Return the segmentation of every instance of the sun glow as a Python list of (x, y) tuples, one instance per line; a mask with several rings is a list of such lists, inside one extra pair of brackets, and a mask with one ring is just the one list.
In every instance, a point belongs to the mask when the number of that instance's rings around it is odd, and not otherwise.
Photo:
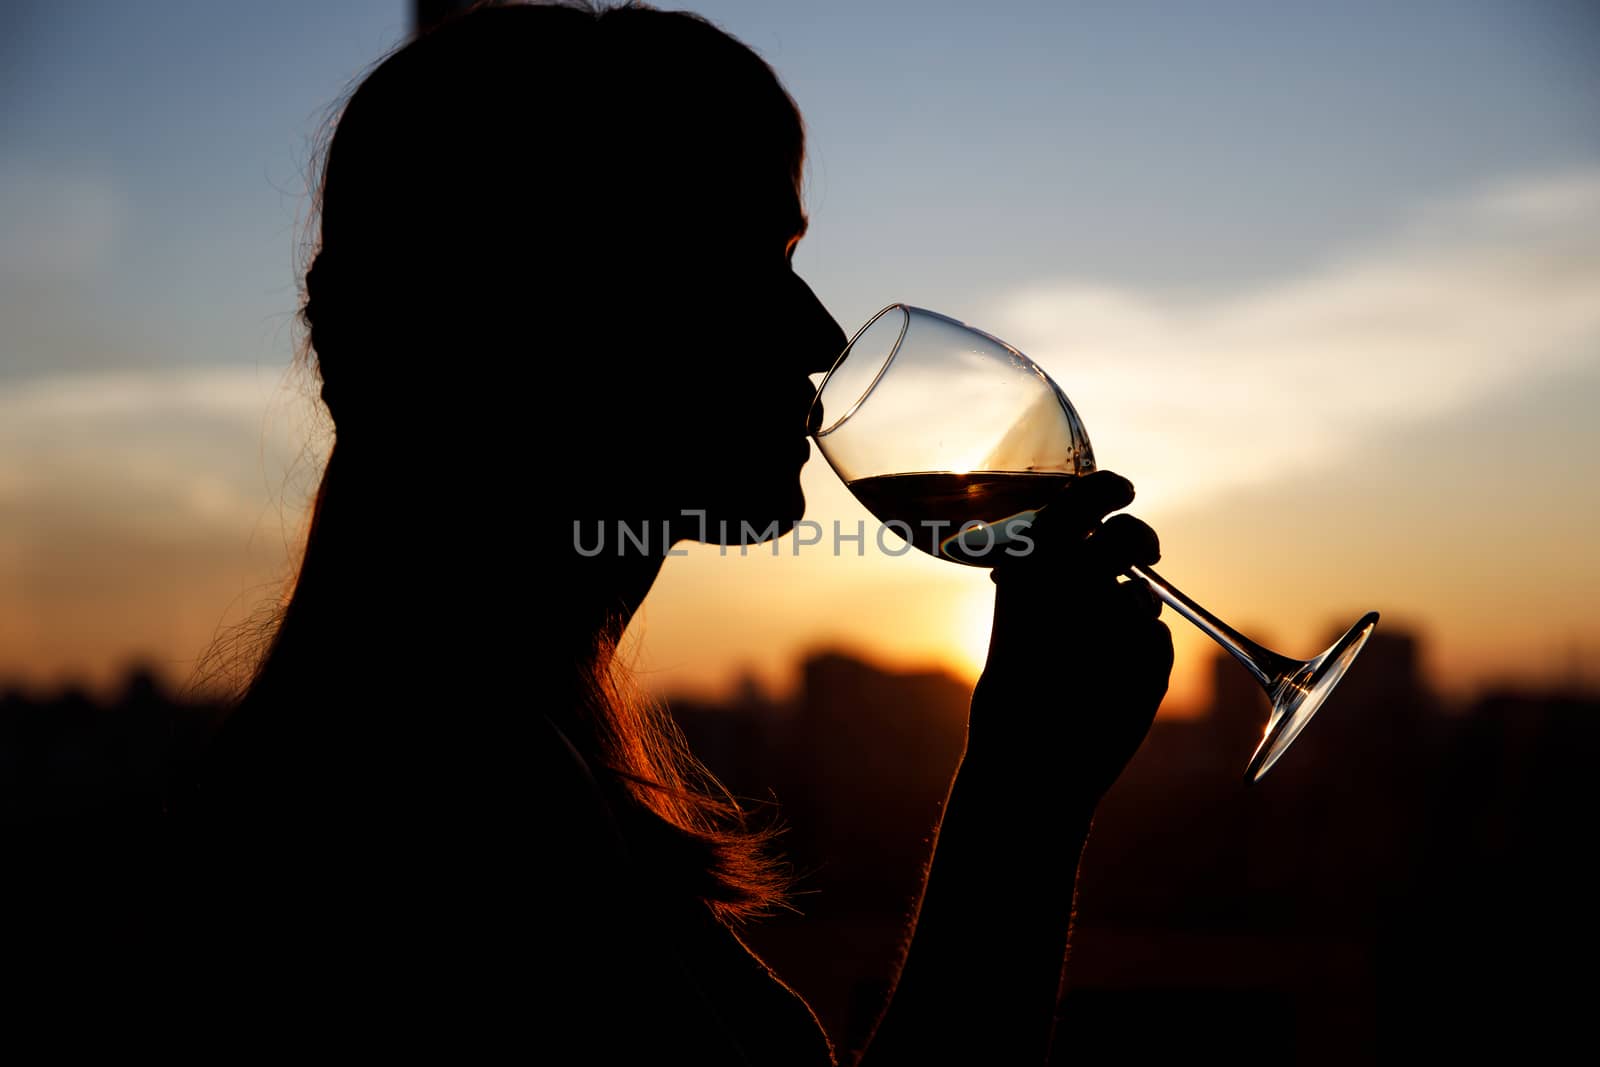
[(991, 587), (981, 587), (963, 595), (949, 615), (957, 628), (951, 642), (953, 665), (974, 679), (980, 674), (987, 658), (993, 615), (993, 591)]

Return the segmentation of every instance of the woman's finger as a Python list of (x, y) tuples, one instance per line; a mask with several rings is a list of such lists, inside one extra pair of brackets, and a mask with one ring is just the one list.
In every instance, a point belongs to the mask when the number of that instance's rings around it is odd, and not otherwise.
[(1034, 536), (1050, 540), (1078, 540), (1090, 532), (1103, 517), (1130, 504), (1135, 497), (1132, 482), (1110, 471), (1097, 471), (1083, 477), (1070, 480), (1055, 498), (1041, 508), (1033, 525)]
[(1160, 549), (1158, 535), (1149, 525), (1129, 514), (1113, 515), (1091, 533), (1087, 544), (1091, 555), (1098, 565), (1115, 574), (1123, 573), (1134, 565), (1151, 566), (1160, 560)]
[(1162, 602), (1149, 583), (1137, 578), (1133, 578), (1118, 584), (1118, 593), (1128, 605), (1128, 610), (1139, 617), (1158, 618), (1162, 610)]

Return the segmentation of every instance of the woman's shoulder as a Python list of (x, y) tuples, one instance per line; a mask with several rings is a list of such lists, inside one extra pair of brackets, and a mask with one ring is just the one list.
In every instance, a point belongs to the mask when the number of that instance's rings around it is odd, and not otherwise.
[(732, 1021), (740, 1043), (756, 1063), (789, 1067), (819, 1067), (836, 1063), (830, 1041), (811, 1007), (731, 928), (722, 927), (719, 936), (707, 937), (706, 945), (714, 946), (715, 962), (705, 962), (705, 986)]
[(658, 1026), (656, 1052), (675, 1044), (702, 1051), (702, 1061), (823, 1067), (834, 1062), (826, 1035), (802, 998), (781, 981), (702, 900), (667, 889), (641, 867), (650, 853), (631, 848), (640, 816), (612, 798), (601, 776), (559, 727), (548, 720), (542, 725), (550, 749), (541, 755), (549, 788), (558, 794), (548, 811), (557, 824), (564, 854), (592, 864), (582, 878), (584, 899), (573, 904), (577, 921), (566, 933), (595, 923), (599, 935), (571, 948), (580, 969), (599, 964), (591, 976), (597, 986), (611, 991), (593, 1001), (613, 1026)]

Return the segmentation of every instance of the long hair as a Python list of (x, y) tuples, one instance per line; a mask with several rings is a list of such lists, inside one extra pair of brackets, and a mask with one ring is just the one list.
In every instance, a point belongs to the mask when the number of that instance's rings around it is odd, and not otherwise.
[[(528, 652), (508, 635), (476, 632), (443, 614), (461, 607), (468, 619), (494, 595), (486, 564), (504, 537), (472, 510), (505, 490), (503, 475), (461, 458), (534, 448), (515, 416), (514, 398), (554, 387), (556, 371), (533, 360), (558, 360), (562, 395), (582, 397), (614, 372), (607, 361), (563, 358), (593, 348), (583, 330), (608, 302), (647, 298), (610, 272), (615, 253), (676, 211), (694, 215), (703, 178), (777, 162), (798, 186), (804, 151), (801, 116), (768, 65), (747, 48), (697, 16), (644, 7), (501, 5), (476, 8), (407, 43), (376, 65), (347, 100), (324, 152), (314, 207), (318, 238), (300, 315), (337, 436), (313, 506), (304, 558), (275, 633), (236, 711), (230, 746), (284, 753), (293, 735), (325, 737), (341, 766), (381, 767), (429, 745), (428, 727), (385, 710), (396, 701), (467, 707), (504, 705)], [(787, 877), (771, 854), (771, 831), (750, 826), (742, 809), (690, 752), (667, 710), (639, 694), (614, 656), (614, 629), (557, 640), (537, 676), (568, 680), (543, 690), (559, 703), (562, 728), (599, 777), (636, 849), (654, 874), (702, 899), (724, 922), (748, 918), (781, 904)], [(655, 398), (612, 392), (605, 411), (619, 420)], [(450, 562), (471, 570), (462, 590), (450, 589)], [(428, 545), (446, 558), (429, 564)]]
[(616, 663), (615, 649), (609, 638), (602, 638), (587, 669), (587, 693), (580, 705), (586, 715), (585, 742), (595, 745), (612, 789), (636, 815), (633, 847), (641, 853), (641, 859), (669, 884), (680, 886), (707, 903), (722, 919), (732, 922), (767, 914), (784, 904), (790, 885), (788, 869), (773, 856), (776, 824), (753, 825), (737, 801), (693, 753), (667, 708), (640, 691), (626, 668)]

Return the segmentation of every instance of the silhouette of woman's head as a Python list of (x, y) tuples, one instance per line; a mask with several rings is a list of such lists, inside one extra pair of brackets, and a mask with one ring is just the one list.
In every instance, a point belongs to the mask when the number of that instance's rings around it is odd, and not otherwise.
[(702, 508), (711, 520), (792, 523), (804, 508), (798, 485), (812, 372), (825, 370), (844, 343), (842, 332), (791, 268), (788, 257), (805, 224), (799, 193), (804, 132), (798, 111), (768, 66), (750, 50), (696, 16), (632, 7), (608, 10), (520, 5), (478, 9), (412, 41), (379, 64), (349, 98), (327, 149), (319, 202), (321, 243), (307, 275), (304, 317), (336, 428), (338, 461), (372, 484), (391, 477), (413, 488), (435, 470), (467, 509), (528, 494), (572, 517), (655, 520)]
[[(307, 826), (335, 841), (327, 813), (407, 804), (419, 820), (458, 804), (483, 822), (484, 840), (521, 816), (528, 750), (550, 741), (530, 724), (559, 724), (659, 873), (731, 916), (770, 906), (782, 882), (737, 808), (710, 781), (659, 709), (619, 689), (610, 656), (619, 621), (654, 576), (645, 558), (567, 566), (572, 520), (662, 521), (699, 508), (714, 537), (719, 524), (786, 527), (799, 517), (811, 373), (826, 369), (846, 338), (789, 264), (804, 223), (799, 192), (804, 133), (798, 111), (764, 61), (697, 16), (638, 8), (478, 7), (409, 43), (378, 64), (348, 99), (326, 151), (319, 201), (320, 244), (306, 277), (304, 318), (336, 432), (292, 597), (212, 757), (209, 788), (220, 810), (259, 811), (281, 822), (287, 782)], [(536, 607), (541, 627), (509, 625), (507, 605)]]

